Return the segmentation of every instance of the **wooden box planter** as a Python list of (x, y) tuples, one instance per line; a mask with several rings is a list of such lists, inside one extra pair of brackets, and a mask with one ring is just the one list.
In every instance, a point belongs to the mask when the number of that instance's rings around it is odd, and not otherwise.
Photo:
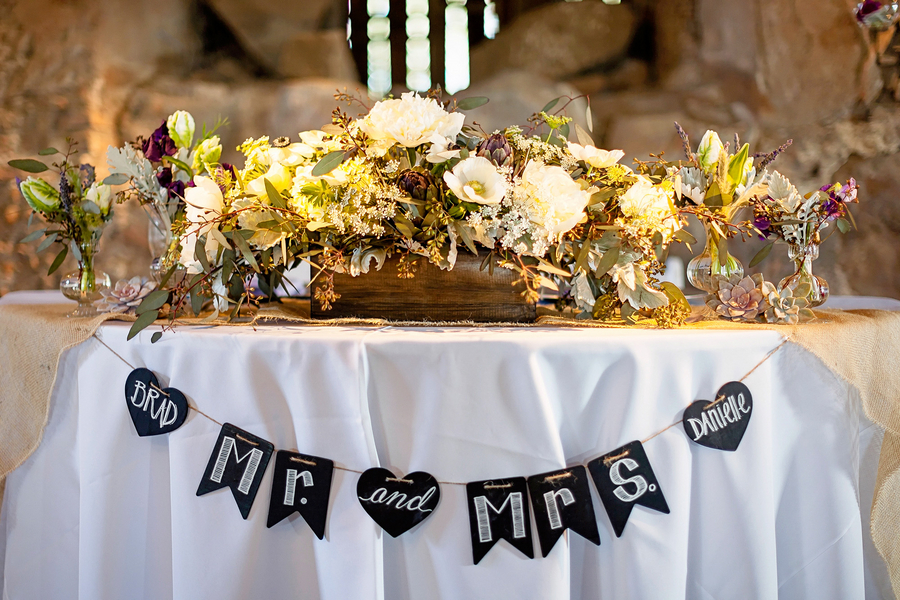
[(491, 276), (489, 269), (479, 270), (487, 253), (476, 256), (461, 249), (453, 271), (444, 271), (431, 264), (423, 256), (416, 261), (415, 277), (404, 279), (397, 276), (399, 259), (396, 255), (386, 260), (381, 270), (377, 271), (373, 268), (367, 273), (355, 277), (345, 274), (334, 274), (335, 291), (340, 295), (330, 310), (323, 310), (313, 296), (311, 317), (321, 319), (348, 318), (379, 318), (394, 321), (412, 321), (533, 322), (536, 318), (536, 306), (525, 301), (521, 293), (524, 289), (523, 283), (516, 283), (518, 274), (507, 269), (494, 268)]

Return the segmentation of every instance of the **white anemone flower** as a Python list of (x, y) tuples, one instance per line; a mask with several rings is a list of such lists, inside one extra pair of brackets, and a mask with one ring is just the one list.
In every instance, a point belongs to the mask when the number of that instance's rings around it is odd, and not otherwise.
[(444, 179), (448, 186), (460, 200), (483, 205), (495, 205), (500, 203), (508, 190), (508, 183), (489, 160), (483, 157), (470, 157), (460, 162), (450, 171), (444, 173)]
[(624, 151), (620, 150), (604, 150), (591, 145), (584, 146), (568, 141), (567, 145), (569, 152), (576, 158), (597, 169), (610, 167), (618, 163), (624, 156)]
[(453, 158), (458, 158), (460, 155), (460, 149), (450, 150), (449, 146), (454, 141), (437, 133), (434, 133), (429, 140), (432, 144), (426, 157), (426, 159), (429, 163), (436, 164), (442, 163)]

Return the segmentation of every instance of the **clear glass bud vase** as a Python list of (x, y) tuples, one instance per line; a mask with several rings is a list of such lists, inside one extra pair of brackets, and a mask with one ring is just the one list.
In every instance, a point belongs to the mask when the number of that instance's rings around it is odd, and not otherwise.
[(743, 277), (744, 269), (740, 261), (727, 252), (723, 261), (719, 261), (719, 235), (708, 223), (704, 222), (706, 234), (706, 243), (703, 253), (693, 258), (687, 266), (687, 278), (691, 285), (708, 293), (714, 293), (718, 290), (713, 280), (715, 276), (721, 275), (727, 278), (734, 276)]
[(800, 290), (802, 297), (806, 298), (811, 308), (819, 306), (825, 302), (829, 295), (829, 287), (826, 280), (813, 274), (812, 269), (812, 264), (819, 254), (819, 246), (816, 242), (805, 245), (793, 244), (789, 245), (789, 258), (794, 262), (795, 272), (781, 281), (778, 286), (779, 291), (789, 288), (793, 290)]
[(88, 317), (99, 314), (95, 302), (102, 298), (102, 292), (111, 286), (109, 274), (96, 272), (94, 262), (98, 247), (100, 235), (99, 230), (87, 235), (88, 239), (76, 243), (78, 250), (78, 270), (68, 274), (60, 281), (60, 289), (65, 297), (78, 303), (77, 307), (66, 316), (73, 317)]
[(166, 270), (164, 262), (172, 237), (169, 220), (161, 216), (154, 207), (147, 211), (149, 219), (148, 236), (148, 245), (153, 258), (150, 267), (150, 275), (152, 280), (159, 283)]

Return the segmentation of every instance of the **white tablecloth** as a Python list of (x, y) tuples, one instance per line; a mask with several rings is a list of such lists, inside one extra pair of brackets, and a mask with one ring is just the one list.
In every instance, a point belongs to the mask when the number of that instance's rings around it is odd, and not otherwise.
[[(303, 598), (351, 599), (589, 598), (706, 599), (891, 597), (881, 561), (873, 555), (868, 535), (868, 514), (880, 439), (877, 429), (867, 425), (855, 394), (812, 356), (789, 343), (745, 380), (755, 398), (752, 420), (737, 452), (720, 452), (693, 445), (678, 425), (644, 445), (670, 508), (669, 516), (636, 506), (621, 538), (616, 538), (596, 493), (593, 500), (602, 542), (598, 548), (570, 532), (547, 557), (530, 560), (502, 541), (477, 565), (473, 565), (464, 486), (442, 485), (440, 506), (428, 520), (397, 539), (384, 535), (356, 501), (356, 473), (336, 470), (325, 540), (318, 540), (299, 515), (266, 529), (272, 466), (268, 469), (248, 520), (242, 520), (229, 490), (195, 496), (220, 427), (192, 412), (184, 426), (166, 437), (138, 438), (130, 421), (122, 389), (130, 369), (94, 339), (64, 354), (43, 444), (8, 480), (0, 527), (0, 571), (4, 599), (100, 599)], [(722, 383), (740, 378), (782, 340), (774, 331), (647, 331), (558, 329), (218, 327), (178, 329), (151, 346), (149, 330), (126, 343), (127, 323), (105, 324), (98, 335), (130, 363), (152, 369), (212, 417), (235, 424), (286, 449), (331, 458), (340, 466), (360, 470), (379, 465), (404, 473), (424, 469), (443, 481), (461, 482), (535, 474), (581, 463), (670, 425), (694, 399), (711, 399)]]

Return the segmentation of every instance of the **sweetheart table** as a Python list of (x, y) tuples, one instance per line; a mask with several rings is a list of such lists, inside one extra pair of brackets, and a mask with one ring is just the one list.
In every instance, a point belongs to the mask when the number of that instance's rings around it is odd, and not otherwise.
[[(806, 350), (789, 343), (763, 361), (783, 340), (779, 331), (639, 330), (556, 328), (306, 327), (275, 325), (252, 327), (181, 327), (151, 345), (152, 327), (127, 343), (128, 323), (107, 322), (94, 337), (63, 354), (41, 447), (8, 478), (0, 523), (0, 578), (4, 598), (135, 599), (268, 598), (380, 599), (457, 598), (610, 599), (891, 598), (883, 562), (873, 548), (867, 529), (881, 434), (862, 414), (857, 393)], [(473, 565), (465, 482), (538, 474), (588, 462), (633, 440), (641, 440), (670, 510), (667, 514), (635, 506), (621, 537), (616, 536), (595, 488), (591, 491), (601, 542), (599, 547), (569, 531), (543, 559), (536, 539), (534, 560), (502, 541)], [(318, 540), (299, 514), (266, 528), (273, 469), (269, 465), (247, 519), (243, 520), (229, 489), (195, 495), (221, 427), (193, 411), (179, 430), (150, 439), (137, 436), (122, 391), (131, 366), (152, 369), (164, 385), (178, 388), (209, 418), (234, 424), (276, 445), (336, 462), (324, 540)], [(441, 481), (439, 504), (429, 518), (398, 538), (386, 535), (361, 507), (357, 497), (358, 472), (379, 465), (398, 475), (425, 470)], [(679, 425), (647, 439), (678, 420), (691, 401), (711, 398), (724, 383), (742, 378), (758, 364), (744, 382), (753, 393), (753, 416), (737, 451), (725, 452), (693, 444)], [(3, 302), (33, 302), (42, 296), (12, 295)]]

